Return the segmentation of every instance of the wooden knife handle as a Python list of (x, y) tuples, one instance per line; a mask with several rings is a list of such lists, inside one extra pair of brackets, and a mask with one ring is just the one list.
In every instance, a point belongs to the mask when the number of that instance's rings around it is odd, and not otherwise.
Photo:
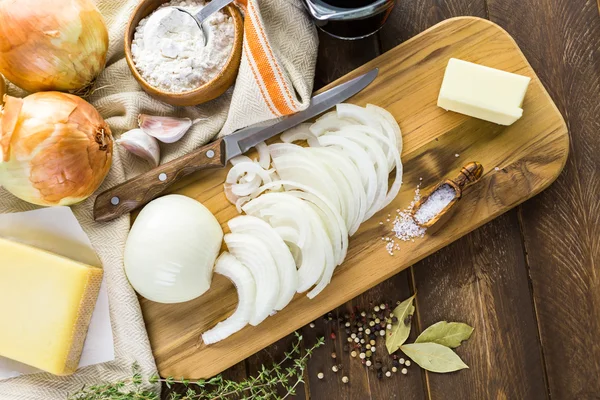
[(219, 139), (185, 156), (178, 158), (133, 178), (106, 191), (97, 196), (94, 207), (94, 220), (102, 222), (112, 220), (135, 209), (143, 206), (161, 194), (169, 187), (187, 175), (205, 169), (225, 167), (226, 163), (225, 156), (225, 146), (223, 140)]

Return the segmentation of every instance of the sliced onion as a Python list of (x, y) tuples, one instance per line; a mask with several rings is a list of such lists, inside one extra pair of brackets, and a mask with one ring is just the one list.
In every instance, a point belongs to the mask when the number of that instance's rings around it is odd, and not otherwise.
[(267, 145), (265, 142), (259, 142), (255, 147), (259, 155), (258, 164), (265, 170), (269, 168), (271, 161), (271, 159)]
[[(384, 109), (380, 107), (371, 104), (367, 104), (366, 109), (378, 115), (383, 119), (387, 121), (393, 132), (393, 136), (397, 139), (394, 142), (400, 154), (402, 153), (403, 147), (403, 143), (402, 139), (401, 130), (397, 122), (391, 113)], [(387, 128), (382, 122), (382, 126), (385, 130)]]
[[(272, 217), (277, 215), (282, 216), (288, 216), (293, 213), (297, 218), (308, 222), (310, 232), (298, 235), (306, 237), (304, 243), (293, 243), (301, 250), (302, 256), (301, 263), (298, 267), (298, 284), (297, 291), (300, 293), (309, 289), (318, 282), (321, 277), (326, 266), (323, 245), (319, 239), (323, 237), (320, 230), (324, 230), (320, 222), (318, 214), (303, 201), (287, 193), (267, 193), (243, 205), (244, 212), (264, 219), (273, 226)], [(300, 225), (299, 221), (295, 225)]]
[(317, 120), (310, 128), (310, 132), (314, 135), (318, 137), (327, 132), (336, 131), (345, 126), (353, 124), (351, 123), (353, 122), (342, 119), (336, 111), (332, 111), (324, 115)]
[(228, 225), (232, 233), (244, 233), (252, 235), (263, 242), (269, 250), (274, 260), (278, 270), (280, 286), (278, 301), (275, 304), (274, 310), (281, 310), (291, 301), (298, 287), (298, 275), (294, 259), (290, 251), (282, 239), (274, 229), (263, 220), (256, 217), (245, 215), (247, 216), (239, 216), (230, 220)]
[(256, 285), (252, 274), (248, 268), (228, 252), (224, 252), (219, 257), (216, 262), (214, 271), (230, 279), (237, 289), (238, 297), (238, 304), (236, 309), (232, 315), (225, 320), (218, 323), (216, 326), (202, 334), (202, 338), (205, 344), (209, 345), (220, 341), (239, 331), (248, 324), (255, 308), (256, 292)]
[(341, 136), (337, 136), (332, 133), (328, 133), (318, 138), (320, 142), (323, 146), (334, 146), (338, 147), (347, 154), (349, 158), (353, 161), (361, 174), (362, 181), (367, 197), (367, 209), (371, 208), (374, 202), (377, 191), (377, 173), (367, 151), (353, 141)]
[(291, 143), (304, 140), (311, 146), (319, 147), (319, 143), (316, 136), (310, 131), (311, 124), (305, 123), (292, 128), (285, 132), (281, 134), (280, 138), (282, 142), (287, 143)]
[(364, 219), (367, 209), (367, 202), (365, 189), (361, 181), (361, 175), (355, 164), (350, 161), (346, 154), (343, 154), (340, 149), (332, 147), (324, 147), (322, 148), (311, 148), (311, 151), (318, 155), (323, 163), (328, 169), (334, 179), (344, 192), (343, 195), (348, 204), (349, 213), (353, 215), (352, 223), (347, 223), (348, 231), (351, 237), (354, 234)]
[[(335, 207), (321, 194), (310, 187), (297, 182), (291, 181), (283, 180), (276, 183), (284, 185), (288, 191), (286, 194), (305, 199), (313, 203), (320, 209), (326, 217), (324, 220), (328, 232), (332, 238), (332, 244), (334, 249), (336, 261), (339, 265), (345, 258), (348, 247), (348, 232), (344, 221)], [(261, 193), (270, 189), (275, 182), (264, 185), (255, 193), (251, 196), (257, 197)]]
[(235, 233), (231, 233), (224, 236), (224, 240), (228, 248), (230, 253), (246, 266), (251, 272), (256, 284), (256, 301), (254, 311), (249, 321), (251, 325), (256, 326), (270, 315), (273, 310), (278, 299), (280, 286), (277, 266), (268, 249), (262, 241), (249, 234)]
[(348, 119), (356, 121), (364, 125), (369, 126), (380, 131), (382, 130), (382, 128), (378, 118), (374, 116), (371, 112), (359, 106), (352, 104), (345, 103), (341, 103), (336, 106), (337, 115), (341, 119)]
[(368, 219), (383, 208), (388, 188), (388, 173), (389, 169), (387, 163), (386, 155), (376, 141), (367, 135), (344, 129), (331, 135), (338, 135), (349, 139), (366, 149), (370, 156), (374, 158), (375, 162), (377, 177), (377, 189), (375, 198), (373, 203), (366, 213), (365, 218)]
[(345, 221), (351, 220), (348, 213), (347, 206), (342, 194), (340, 192), (338, 186), (322, 163), (303, 148), (298, 146), (294, 146), (299, 148), (300, 152), (296, 151), (277, 156), (273, 155), (273, 163), (279, 176), (283, 180), (294, 181), (310, 187), (319, 192), (331, 202), (341, 214)]
[[(365, 126), (358, 128), (352, 126), (348, 126), (339, 132), (355, 132), (359, 134), (366, 135), (376, 141), (384, 144), (389, 151), (389, 155), (391, 155), (392, 162), (391, 166), (388, 166), (388, 171), (396, 170), (393, 183), (387, 191), (387, 181), (386, 186), (387, 193), (383, 203), (380, 208), (384, 208), (394, 200), (398, 193), (402, 184), (403, 166), (401, 162), (400, 153), (396, 147), (389, 138), (383, 136), (377, 131)], [(364, 137), (363, 140), (367, 140)]]

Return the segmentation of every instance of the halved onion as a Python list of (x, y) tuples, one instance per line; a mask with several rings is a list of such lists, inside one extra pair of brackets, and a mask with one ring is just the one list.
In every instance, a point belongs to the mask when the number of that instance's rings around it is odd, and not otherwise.
[(202, 334), (202, 338), (205, 344), (212, 344), (222, 340), (239, 331), (249, 323), (250, 319), (254, 312), (256, 296), (256, 285), (252, 274), (248, 268), (228, 252), (223, 252), (216, 261), (214, 272), (222, 275), (231, 280), (237, 289), (238, 297), (238, 304), (236, 309), (232, 315), (225, 320), (218, 323), (216, 326)]
[(230, 253), (246, 266), (251, 272), (256, 284), (256, 301), (254, 311), (249, 321), (251, 325), (256, 326), (270, 315), (273, 310), (278, 299), (280, 286), (277, 266), (274, 261), (269, 250), (262, 241), (249, 234), (235, 233), (231, 233), (224, 236), (224, 240), (228, 248)]
[(281, 310), (291, 301), (298, 287), (298, 275), (294, 259), (290, 251), (283, 240), (273, 228), (263, 220), (253, 216), (239, 216), (230, 220), (228, 225), (232, 233), (244, 233), (249, 234), (262, 241), (269, 250), (277, 266), (280, 285), (279, 296), (274, 308), (276, 310)]

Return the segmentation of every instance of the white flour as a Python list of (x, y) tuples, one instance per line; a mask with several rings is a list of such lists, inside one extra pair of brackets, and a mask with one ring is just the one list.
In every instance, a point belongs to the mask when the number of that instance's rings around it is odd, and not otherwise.
[(234, 27), (232, 19), (221, 11), (212, 15), (205, 24), (208, 29), (208, 41), (205, 47), (203, 33), (191, 16), (179, 11), (164, 7), (175, 6), (185, 8), (193, 13), (198, 12), (204, 5), (204, 0), (172, 0), (158, 8), (155, 12), (142, 20), (136, 29), (131, 49), (134, 62), (138, 71), (149, 84), (161, 90), (177, 93), (196, 89), (216, 76), (223, 68), (232, 50), (234, 38)]

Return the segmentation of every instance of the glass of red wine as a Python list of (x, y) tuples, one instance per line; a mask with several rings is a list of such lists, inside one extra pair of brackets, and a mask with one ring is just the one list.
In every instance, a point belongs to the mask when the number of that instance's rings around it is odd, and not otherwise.
[(304, 0), (307, 9), (318, 27), (325, 32), (335, 37), (343, 39), (351, 40), (363, 38), (371, 35), (377, 32), (383, 26), (389, 15), (395, 3), (395, 0)]

